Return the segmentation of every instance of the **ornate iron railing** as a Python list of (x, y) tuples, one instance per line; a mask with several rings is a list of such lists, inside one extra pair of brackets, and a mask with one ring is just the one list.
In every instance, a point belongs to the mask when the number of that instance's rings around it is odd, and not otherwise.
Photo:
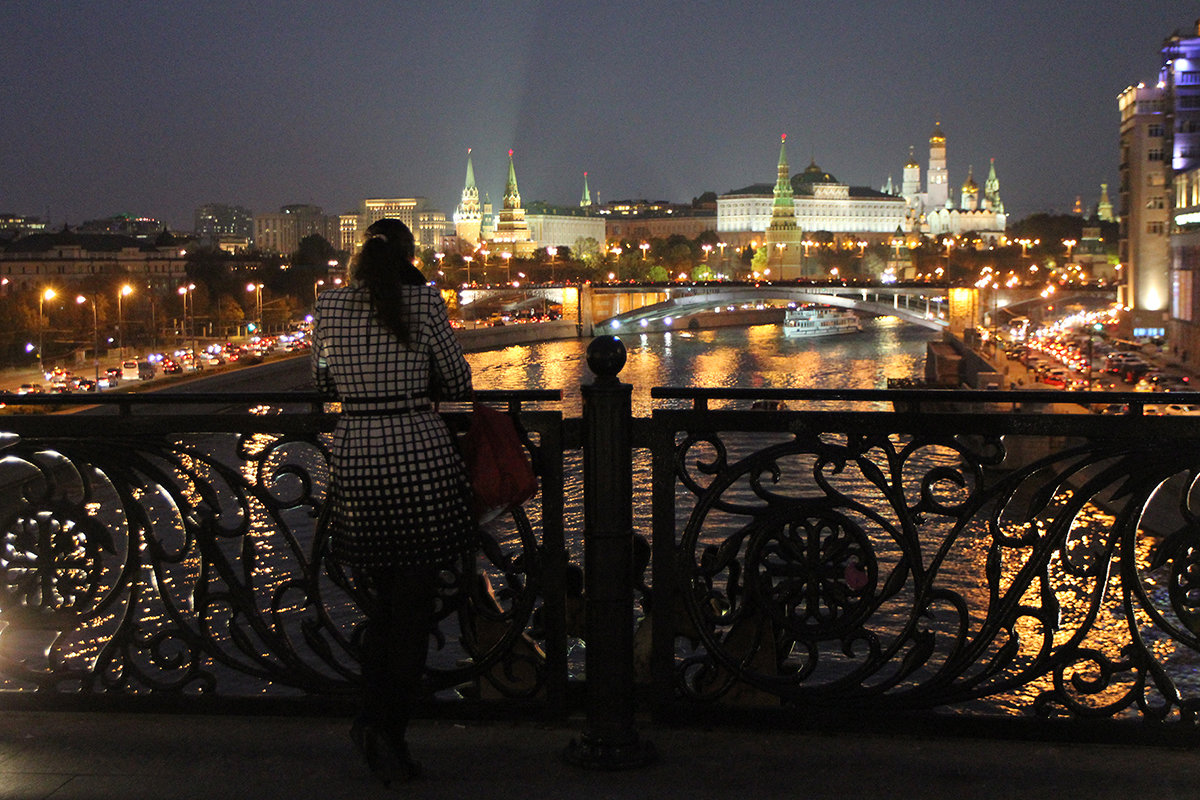
[[(96, 404), (90, 411), (68, 414), (17, 414), (0, 417), (0, 537), (0, 694), (10, 701), (24, 697), (279, 697), (348, 694), (358, 681), (357, 652), (362, 614), (351, 577), (326, 556), (327, 537), (321, 519), (328, 466), (327, 434), (336, 422), (315, 397), (288, 393), (206, 396), (155, 394), (74, 398), (20, 398), (25, 405)], [(428, 673), (430, 690), (497, 698), (538, 698), (543, 706), (562, 707), (567, 671), (563, 607), (562, 412), (522, 408), (522, 403), (559, 399), (559, 392), (479, 392), (479, 401), (506, 404), (520, 419), (542, 480), (536, 501), (483, 532), (481, 555), (444, 572), (441, 637)], [(464, 406), (449, 406), (445, 417), (457, 428), (465, 426)]]
[[(523, 424), (542, 484), (536, 500), (487, 535), (480, 558), (445, 573), (441, 636), (427, 678), (438, 699), (479, 698), (483, 705), (563, 713), (576, 695), (581, 650), (586, 652), (589, 727), (573, 757), (607, 766), (645, 763), (631, 716), (635, 696), (662, 712), (772, 708), (787, 720), (832, 711), (927, 711), (1034, 718), (1134, 718), (1196, 729), (1200, 624), (1196, 500), (1200, 430), (1193, 418), (1141, 416), (1147, 397), (1121, 393), (653, 390), (657, 405), (650, 418), (631, 418), (628, 386), (615, 381), (624, 356), (588, 348), (597, 383), (585, 388), (582, 420), (533, 404), (556, 393), (479, 393), (484, 400), (508, 404)], [(0, 537), (0, 702), (69, 698), (339, 697), (357, 684), (357, 633), (362, 616), (350, 581), (325, 555), (321, 526), (327, 433), (337, 419), (308, 394), (170, 395), (71, 400), (99, 405), (93, 413), (0, 416)], [(1086, 406), (1123, 402), (1133, 413), (1111, 417), (1088, 412)], [(633, 484), (633, 462), (652, 464), (650, 487)], [(652, 505), (650, 529), (636, 530), (629, 511)], [(447, 407), (446, 419), (461, 429), (466, 407)], [(586, 563), (585, 597), (579, 597), (580, 563)], [(638, 555), (650, 553), (649, 579)]]
[[(1137, 717), (1195, 728), (1200, 704), (1200, 541), (1196, 482), (1200, 469), (1200, 426), (1194, 417), (1142, 417), (1143, 395), (971, 392), (756, 392), (655, 389), (654, 398), (690, 401), (691, 408), (657, 408), (643, 435), (654, 457), (653, 672), (656, 702), (667, 707), (770, 706), (808, 713), (930, 710), (1076, 719)], [(1068, 412), (1113, 402), (1133, 403), (1134, 413), (1118, 416)], [(841, 401), (872, 402), (876, 410), (835, 410)], [(766, 397), (774, 412), (749, 410), (750, 399)]]

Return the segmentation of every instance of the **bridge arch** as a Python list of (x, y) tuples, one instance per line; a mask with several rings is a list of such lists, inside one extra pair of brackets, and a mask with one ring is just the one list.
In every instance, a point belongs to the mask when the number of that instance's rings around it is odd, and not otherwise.
[[(711, 309), (762, 301), (781, 301), (800, 304), (813, 303), (849, 309), (876, 316), (895, 316), (913, 324), (935, 330), (944, 330), (948, 325), (944, 311), (946, 290), (935, 287), (904, 288), (839, 286), (789, 286), (752, 284), (670, 288), (665, 290), (666, 298), (628, 311), (593, 319), (594, 328), (622, 327), (693, 315)], [(603, 287), (592, 291), (605, 291)]]

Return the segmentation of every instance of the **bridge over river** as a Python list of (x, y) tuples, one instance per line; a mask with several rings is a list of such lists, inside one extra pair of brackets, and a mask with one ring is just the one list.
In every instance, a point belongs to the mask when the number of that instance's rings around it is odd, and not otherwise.
[(561, 305), (564, 319), (576, 321), (581, 335), (636, 326), (645, 329), (676, 328), (698, 315), (765, 305), (774, 306), (811, 303), (843, 308), (874, 316), (894, 316), (932, 330), (984, 327), (1002, 323), (1015, 316), (1028, 316), (1035, 321), (1045, 310), (1072, 304), (1105, 305), (1115, 300), (1115, 289), (1100, 287), (1071, 287), (1046, 299), (1041, 287), (985, 289), (950, 286), (944, 283), (906, 283), (786, 282), (721, 282), (705, 283), (645, 283), (482, 287), (460, 291), (460, 303), (464, 309), (479, 302), (514, 311), (537, 305)]

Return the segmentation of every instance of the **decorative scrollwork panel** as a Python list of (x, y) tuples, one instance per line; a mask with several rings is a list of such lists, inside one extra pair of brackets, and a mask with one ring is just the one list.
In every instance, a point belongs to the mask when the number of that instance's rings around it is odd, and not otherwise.
[(674, 451), (676, 507), (686, 510), (675, 540), (677, 586), (687, 618), (675, 618), (675, 685), (681, 697), (708, 701), (788, 704), (805, 707), (935, 708), (1080, 717), (1130, 715), (1194, 722), (1200, 686), (1193, 676), (1200, 643), (1200, 529), (1196, 517), (1198, 450), (1153, 440), (1053, 442), (1033, 459), (1037, 436), (980, 436), (966, 414), (961, 429), (880, 434), (813, 430), (801, 424), (795, 434), (755, 432), (750, 414), (745, 429), (688, 434), (686, 413), (680, 412)]
[[(326, 533), (320, 521), (329, 466), (322, 434), (242, 434), (233, 432), (117, 438), (82, 436), (41, 439), (6, 435), (0, 441), (0, 541), (0, 690), (63, 693), (275, 695), (350, 692), (358, 681), (357, 655), (363, 611), (351, 577), (325, 557)], [(541, 605), (542, 561), (537, 534), (522, 508), (485, 530), (481, 554), (445, 571), (439, 638), (428, 675), (431, 690), (453, 690), (485, 696), (535, 697), (546, 684), (544, 644), (530, 634)]]

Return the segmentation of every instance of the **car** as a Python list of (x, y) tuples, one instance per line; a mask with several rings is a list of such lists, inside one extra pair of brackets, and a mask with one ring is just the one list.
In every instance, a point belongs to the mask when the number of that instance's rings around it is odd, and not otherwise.
[(43, 388), (41, 384), (35, 383), (24, 383), (19, 386), (16, 392), (18, 394), (39, 394), (43, 393)]
[(1064, 368), (1054, 368), (1047, 371), (1042, 375), (1041, 380), (1049, 386), (1061, 387), (1065, 387), (1069, 379), (1069, 373)]
[[(1156, 412), (1165, 415), (1175, 415), (1200, 416), (1200, 406), (1180, 404), (1157, 405)], [(1146, 410), (1149, 414), (1151, 407), (1147, 405)]]
[(81, 378), (76, 383), (77, 390), (83, 392), (96, 392), (99, 388), (98, 383), (94, 380), (85, 378)]
[(183, 372), (183, 367), (179, 363), (168, 360), (163, 360), (160, 365), (163, 373), (166, 374), (177, 374)]
[(1189, 391), (1194, 389), (1189, 382), (1187, 377), (1175, 376), (1166, 376), (1158, 385), (1159, 391), (1170, 392)]

